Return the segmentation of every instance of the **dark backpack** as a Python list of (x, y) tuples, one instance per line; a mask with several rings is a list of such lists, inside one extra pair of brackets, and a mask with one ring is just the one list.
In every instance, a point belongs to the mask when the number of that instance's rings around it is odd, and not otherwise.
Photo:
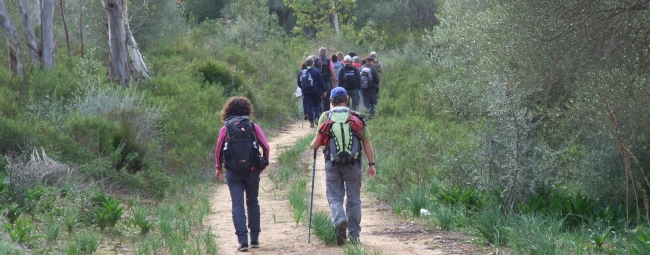
[(357, 88), (358, 84), (358, 81), (355, 72), (355, 68), (353, 67), (347, 68), (349, 67), (344, 67), (343, 69), (344, 75), (343, 80), (343, 87), (347, 90), (354, 90), (359, 88)]
[(329, 131), (329, 140), (326, 149), (332, 162), (340, 164), (351, 163), (360, 160), (360, 155), (362, 150), (361, 137), (365, 124), (362, 119), (352, 112), (347, 108), (335, 108), (327, 113), (328, 119), (324, 125), (328, 125)]
[(250, 121), (248, 116), (234, 116), (227, 119), (225, 123), (226, 131), (226, 138), (223, 151), (225, 166), (232, 173), (241, 176), (247, 176), (254, 170), (260, 155), (259, 148), (257, 145), (257, 138), (254, 126)]
[(304, 68), (306, 69), (301, 70), (300, 74), (300, 78), (302, 89), (307, 90), (311, 89), (314, 85), (314, 82), (312, 78), (308, 68)]
[(320, 56), (320, 57), (315, 59), (314, 66), (315, 67), (320, 71), (321, 75), (324, 80), (328, 80), (331, 79), (330, 64), (330, 60), (324, 56)]
[(362, 66), (360, 72), (361, 79), (361, 83), (360, 87), (361, 89), (365, 89), (374, 87), (374, 83), (372, 79), (372, 72), (370, 68), (366, 66)]

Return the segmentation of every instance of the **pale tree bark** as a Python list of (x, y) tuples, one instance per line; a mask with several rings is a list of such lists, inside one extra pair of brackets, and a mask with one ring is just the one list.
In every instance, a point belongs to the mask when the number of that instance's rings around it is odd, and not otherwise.
[(83, 7), (82, 0), (79, 0), (79, 25), (80, 35), (81, 53), (81, 58), (83, 58), (85, 57), (84, 44), (83, 37), (84, 39), (83, 24)]
[(335, 2), (333, 1), (331, 1), (331, 5), (333, 12), (333, 21), (335, 30), (337, 34), (340, 33), (339, 24), (338, 13), (336, 9)]
[(144, 61), (144, 58), (139, 49), (130, 28), (129, 24), (125, 22), (125, 29), (127, 33), (128, 63), (129, 63), (128, 67), (131, 78), (140, 79), (145, 78), (149, 78), (148, 69)]
[(409, 0), (405, 0), (404, 10), (404, 14), (405, 20), (407, 27), (407, 31), (411, 32), (410, 25), (409, 8), (409, 4), (410, 6)]
[(106, 9), (108, 17), (109, 41), (109, 69), (108, 67), (109, 78), (114, 81), (119, 81), (122, 87), (126, 87), (131, 78), (148, 78), (148, 72), (143, 58), (129, 29), (127, 18), (126, 1), (122, 0), (102, 0), (103, 7)]
[(25, 78), (25, 73), (24, 68), (21, 43), (15, 24), (11, 18), (4, 0), (0, 0), (0, 26), (6, 38), (8, 47), (9, 57), (9, 68), (13, 73), (18, 75)]
[(67, 48), (67, 52), (69, 57), (71, 56), (71, 50), (70, 45), (69, 36), (66, 19), (65, 17), (65, 13), (64, 9), (63, 0), (59, 0), (60, 8), (65, 35)]
[(31, 21), (32, 19), (33, 24), (41, 24), (41, 0), (28, 0), (29, 15), (31, 16)]
[(40, 50), (34, 30), (34, 24), (32, 20), (31, 12), (26, 0), (19, 0), (19, 9), (23, 27), (23, 31), (28, 51), (32, 66), (40, 66), (41, 61), (40, 56)]
[(43, 0), (41, 8), (41, 27), (42, 61), (42, 66), (44, 69), (48, 69), (52, 68), (54, 64), (55, 48), (53, 29), (54, 5), (54, 0)]

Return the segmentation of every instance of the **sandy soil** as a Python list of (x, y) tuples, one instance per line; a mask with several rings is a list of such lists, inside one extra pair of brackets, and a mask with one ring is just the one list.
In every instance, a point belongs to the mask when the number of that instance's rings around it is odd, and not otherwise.
[[(490, 254), (489, 249), (470, 243), (471, 237), (459, 233), (427, 230), (420, 222), (410, 222), (394, 216), (389, 206), (383, 204), (373, 198), (371, 193), (362, 191), (362, 223), (361, 243), (364, 248), (372, 250), (378, 250), (385, 254)], [(300, 223), (297, 227), (293, 219), (290, 205), (285, 196), (287, 191), (275, 189), (271, 180), (267, 176), (268, 170), (262, 174), (259, 200), (261, 208), (261, 221), (262, 231), (260, 235), (260, 248), (248, 250), (252, 254), (309, 254), (314, 255), (343, 254), (343, 246), (326, 245), (312, 234), (311, 243), (307, 244), (308, 236), (308, 225)], [(212, 199), (211, 213), (208, 217), (206, 222), (218, 236), (217, 241), (220, 247), (220, 254), (237, 254), (237, 242), (232, 221), (230, 196), (226, 185), (219, 185)], [(271, 169), (279, 152), (284, 148), (291, 145), (301, 137), (314, 134), (316, 129), (310, 129), (306, 123), (303, 128), (299, 122), (289, 126), (269, 141), (271, 148)], [(328, 211), (327, 201), (325, 197), (325, 181), (324, 164), (320, 151), (316, 168), (316, 179), (314, 199), (314, 211), (320, 210)], [(311, 163), (311, 155), (302, 159)], [(376, 169), (381, 172), (381, 165)]]

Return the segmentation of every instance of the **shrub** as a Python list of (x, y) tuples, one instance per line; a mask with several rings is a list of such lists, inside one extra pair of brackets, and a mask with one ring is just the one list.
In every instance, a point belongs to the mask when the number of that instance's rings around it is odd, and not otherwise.
[(224, 96), (229, 96), (241, 93), (244, 86), (245, 81), (241, 74), (239, 74), (227, 64), (223, 62), (214, 62), (210, 60), (206, 60), (205, 62), (196, 67), (198, 71), (203, 74), (203, 80), (206, 84), (215, 85), (223, 87)]

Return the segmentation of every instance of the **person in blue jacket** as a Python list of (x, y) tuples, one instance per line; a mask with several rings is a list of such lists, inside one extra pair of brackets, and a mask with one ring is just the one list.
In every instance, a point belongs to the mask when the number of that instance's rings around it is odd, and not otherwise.
[(312, 57), (308, 57), (305, 61), (305, 66), (299, 73), (297, 79), (297, 85), (301, 88), (305, 106), (305, 112), (307, 113), (310, 124), (310, 128), (315, 128), (314, 118), (320, 116), (321, 112), (321, 99), (327, 95), (327, 91), (319, 69), (313, 67), (314, 61)]

